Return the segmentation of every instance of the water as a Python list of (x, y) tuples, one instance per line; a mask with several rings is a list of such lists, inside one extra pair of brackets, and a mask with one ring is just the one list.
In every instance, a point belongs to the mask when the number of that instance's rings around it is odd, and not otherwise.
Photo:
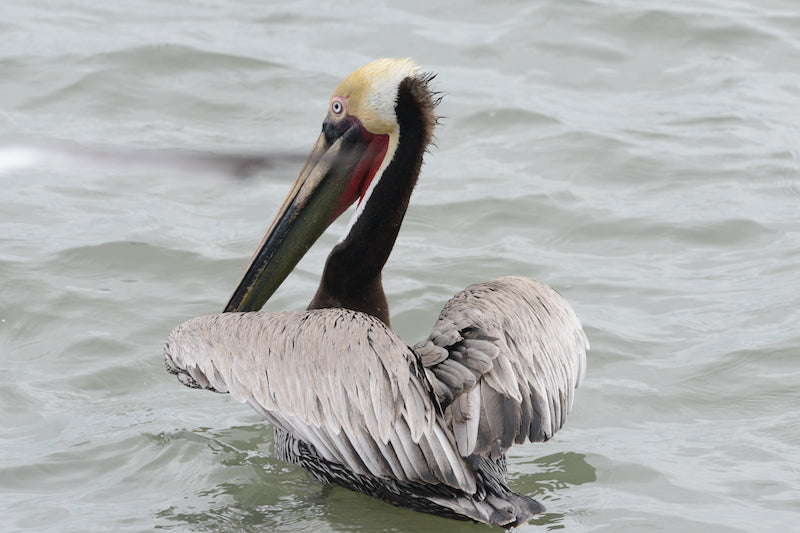
[[(102, 6), (85, 0), (31, 3), (11, 0), (0, 24), (0, 125), (4, 141), (48, 139), (139, 148), (169, 147), (242, 153), (264, 150), (307, 152), (316, 138), (330, 92), (347, 73), (377, 56), (410, 56), (437, 74), (443, 120), (385, 276), (395, 329), (411, 343), (424, 337), (446, 298), (473, 282), (509, 273), (531, 275), (556, 287), (576, 308), (592, 343), (588, 373), (565, 428), (550, 443), (511, 450), (512, 487), (545, 502), (548, 512), (520, 531), (567, 529), (571, 531), (787, 531), (800, 520), (800, 220), (800, 33), (800, 15), (793, 1), (431, 2), (387, 5), (359, 0), (322, 7), (313, 2), (117, 2)], [(10, 531), (478, 531), (486, 528), (404, 511), (342, 489), (328, 490), (271, 455), (271, 430), (229, 397), (187, 390), (164, 372), (160, 345), (173, 326), (190, 317), (220, 310), (299, 168), (290, 165), (263, 171), (247, 182), (223, 174), (61, 160), (5, 150), (2, 162), (0, 206), (0, 523)], [(348, 222), (344, 216), (317, 244), (267, 306), (271, 309), (301, 309), (313, 295), (325, 256)]]

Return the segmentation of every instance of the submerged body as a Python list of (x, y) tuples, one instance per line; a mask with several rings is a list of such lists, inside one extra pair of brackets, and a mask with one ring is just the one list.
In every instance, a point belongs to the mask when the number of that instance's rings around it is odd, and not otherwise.
[[(254, 409), (275, 426), (277, 456), (306, 468), (320, 480), (339, 484), (410, 509), (506, 526), (519, 525), (545, 509), (536, 501), (513, 492), (507, 485), (505, 452), (513, 443), (548, 440), (562, 425), (585, 372), (587, 341), (575, 312), (556, 291), (530, 278), (507, 277), (471, 286), (448, 301), (428, 338), (411, 348), (389, 329), (389, 315), (380, 275), (395, 240), (432, 133), (434, 101), (427, 87), (430, 76), (420, 75), (412, 63), (383, 60), (358, 70), (337, 88), (318, 144), (225, 311), (257, 310), (329, 223), (357, 198), (362, 199), (347, 236), (330, 253), (319, 289), (307, 311), (227, 313), (191, 319), (174, 330), (165, 346), (166, 367), (188, 386), (226, 392)], [(305, 217), (310, 210), (323, 216)]]

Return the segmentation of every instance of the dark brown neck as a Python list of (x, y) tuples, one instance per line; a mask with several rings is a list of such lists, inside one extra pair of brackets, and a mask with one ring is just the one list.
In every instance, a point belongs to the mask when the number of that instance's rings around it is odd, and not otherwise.
[(381, 279), (381, 273), (394, 245), (422, 165), (423, 155), (431, 140), (435, 117), (433, 111), (435, 103), (427, 86), (428, 78), (406, 78), (399, 86), (395, 111), (399, 125), (400, 137), (394, 156), (377, 183), (360, 216), (353, 224), (347, 237), (334, 247), (327, 259), (320, 286), (308, 309), (337, 307), (359, 311), (375, 316), (389, 326), (390, 320), (389, 310)]

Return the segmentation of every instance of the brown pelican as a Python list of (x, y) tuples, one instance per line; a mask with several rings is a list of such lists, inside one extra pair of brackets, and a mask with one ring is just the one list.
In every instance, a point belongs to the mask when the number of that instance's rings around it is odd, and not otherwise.
[[(545, 509), (539, 502), (512, 491), (507, 484), (505, 452), (513, 443), (547, 440), (562, 426), (585, 371), (587, 340), (575, 312), (554, 289), (529, 278), (507, 277), (473, 285), (448, 301), (428, 338), (411, 348), (389, 328), (389, 313), (380, 274), (393, 247), (436, 122), (434, 107), (438, 101), (428, 85), (433, 76), (422, 73), (412, 61), (383, 59), (354, 71), (335, 90), (316, 145), (223, 313), (190, 320), (174, 329), (165, 346), (166, 366), (184, 385), (230, 393), (236, 400), (248, 404), (274, 426), (276, 455), (302, 466), (323, 482), (336, 483), (406, 508), (509, 527), (519, 525)], [(238, 312), (259, 310), (325, 228), (357, 199), (359, 203), (347, 232), (328, 257), (318, 291), (305, 312)]]

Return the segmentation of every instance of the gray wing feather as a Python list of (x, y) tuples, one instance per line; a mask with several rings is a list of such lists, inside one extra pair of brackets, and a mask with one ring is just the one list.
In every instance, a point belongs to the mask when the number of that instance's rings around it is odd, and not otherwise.
[(414, 347), (424, 365), (435, 392), (445, 410), (445, 418), (451, 427), (461, 455), (479, 454), (497, 457), (515, 442), (548, 440), (562, 426), (573, 401), (573, 394), (585, 375), (586, 353), (589, 345), (579, 320), (570, 305), (555, 290), (535, 280), (521, 277), (506, 277), (474, 285), (459, 293), (447, 303), (428, 338)]
[(457, 451), (455, 441), (441, 416), (437, 416), (437, 406), (413, 351), (379, 320), (364, 314), (342, 309), (326, 309), (294, 313), (230, 313), (196, 318), (178, 326), (170, 335), (165, 346), (166, 366), (186, 385), (230, 393), (238, 402), (247, 403), (268, 421), (314, 447), (325, 459), (343, 464), (355, 473), (412, 482), (443, 483), (473, 493), (476, 489), (475, 475)]

